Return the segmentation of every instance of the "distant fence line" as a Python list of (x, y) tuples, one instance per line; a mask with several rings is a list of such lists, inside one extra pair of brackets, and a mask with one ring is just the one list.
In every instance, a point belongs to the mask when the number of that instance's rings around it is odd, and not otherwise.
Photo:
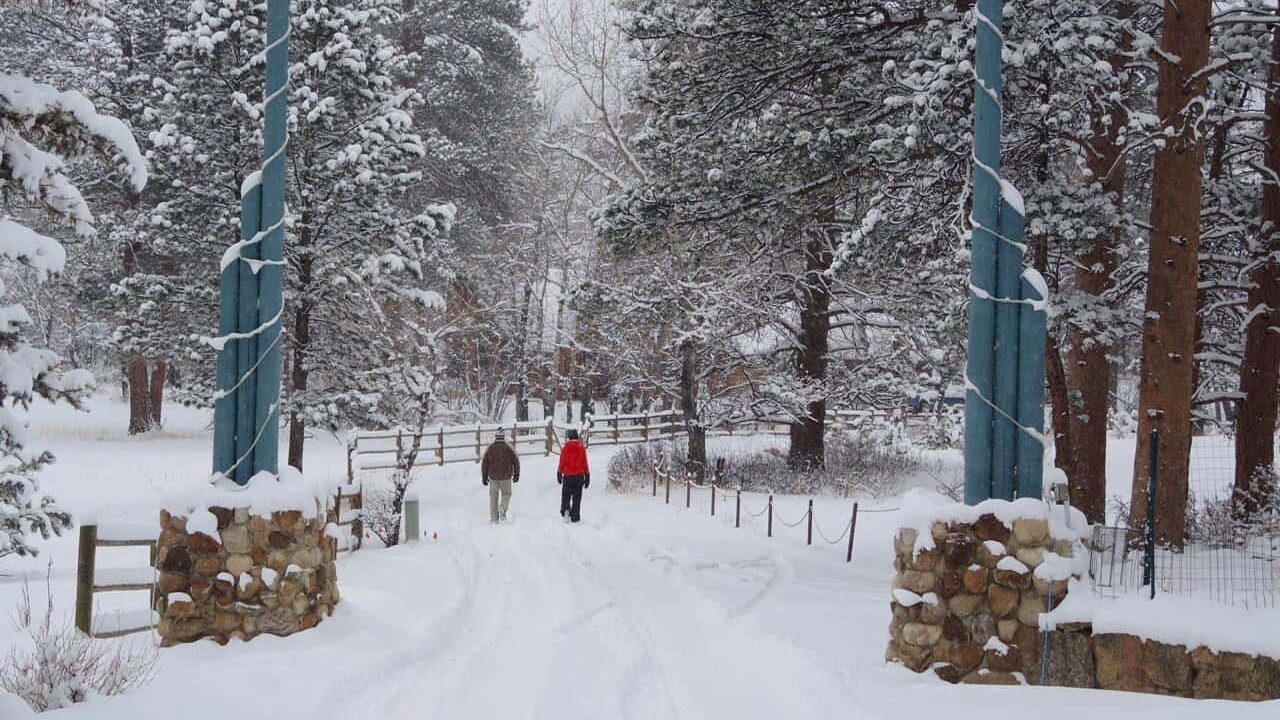
[[(568, 429), (579, 430), (583, 443), (589, 446), (622, 445), (674, 438), (687, 432), (681, 411), (666, 410), (647, 413), (588, 415), (581, 426), (557, 423), (554, 419), (434, 426), (429, 428), (362, 431), (351, 433), (347, 448), (347, 481), (353, 484), (359, 471), (405, 469), (415, 443), (418, 448), (414, 466), (480, 462), (487, 447), (500, 429), (518, 455), (551, 455), (558, 450)], [(900, 420), (909, 432), (925, 427), (930, 415), (853, 410), (838, 410), (827, 413), (827, 428), (833, 430), (855, 430), (877, 421)], [(792, 421), (785, 418), (753, 418), (720, 423), (707, 429), (708, 436), (765, 435), (787, 435)]]

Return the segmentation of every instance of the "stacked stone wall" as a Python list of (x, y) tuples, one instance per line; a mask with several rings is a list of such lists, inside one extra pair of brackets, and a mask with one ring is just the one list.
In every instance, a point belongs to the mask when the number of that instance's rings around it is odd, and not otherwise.
[[(1060, 605), (1071, 587), (1061, 568), (1086, 549), (1072, 538), (1053, 538), (1048, 520), (1033, 518), (1014, 519), (1007, 524), (992, 514), (983, 514), (974, 523), (933, 522), (930, 537), (922, 539), (917, 528), (900, 528), (894, 542), (896, 575), (893, 584), (892, 616), (886, 659), (919, 672), (932, 671), (946, 681), (985, 684), (1023, 684), (1043, 682), (1050, 685), (1123, 690), (1201, 698), (1264, 700), (1280, 698), (1280, 662), (1272, 658), (1169, 644), (1121, 633), (1093, 633), (1089, 623), (1065, 624), (1046, 634), (1040, 633), (1040, 615)], [(1040, 655), (1047, 650), (1042, 674)]]
[(158, 632), (165, 646), (209, 637), (222, 644), (233, 638), (247, 640), (260, 634), (285, 635), (313, 627), (330, 614), (339, 599), (336, 574), (336, 544), (325, 532), (326, 521), (321, 511), (308, 518), (301, 510), (277, 511), (265, 516), (251, 515), (247, 508), (212, 507), (207, 511), (217, 519), (214, 535), (201, 531), (188, 531), (188, 518), (161, 511), (156, 561), (159, 579), (153, 605), (159, 616)]

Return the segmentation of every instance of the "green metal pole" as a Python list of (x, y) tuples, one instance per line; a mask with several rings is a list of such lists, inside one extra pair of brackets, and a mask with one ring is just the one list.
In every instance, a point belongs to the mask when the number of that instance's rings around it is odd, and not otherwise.
[(1018, 432), (1017, 461), (1017, 497), (1043, 498), (1044, 425), (1045, 352), (1047, 313), (1042, 302), (1047, 288), (1039, 273), (1029, 267), (1023, 274), (1021, 298), (1038, 304), (1027, 303), (1020, 306), (1020, 347), (1018, 373), (1018, 422), (1025, 430)]
[(260, 247), (260, 257), (264, 264), (259, 271), (258, 322), (264, 329), (259, 336), (257, 348), (258, 360), (254, 429), (258, 434), (254, 449), (253, 472), (278, 473), (278, 448), (280, 377), (280, 350), (278, 341), (281, 330), (283, 298), (283, 265), (285, 186), (285, 165), (287, 137), (287, 103), (289, 0), (267, 0), (267, 19), (266, 81), (261, 226), (267, 233)]
[[(994, 398), (998, 410), (994, 415), (992, 497), (1008, 500), (1015, 498), (1017, 453), (1019, 432), (1016, 423), (1019, 388), (1018, 373), (1021, 354), (1019, 332), (1020, 302), (997, 302), (996, 307)], [(1001, 189), (999, 232), (1001, 238), (997, 240), (997, 291), (1000, 299), (1017, 301), (1021, 296), (1021, 288), (1023, 219), (1020, 198), (1016, 198), (1017, 208), (1009, 202), (1016, 191), (1006, 184)]]
[[(256, 397), (255, 390), (257, 377), (253, 369), (257, 359), (258, 336), (250, 335), (233, 341), (237, 362), (237, 378), (240, 383), (236, 400), (235, 465), (234, 480), (243, 486), (253, 474), (252, 448), (256, 434), (255, 415)], [(258, 278), (249, 262), (238, 260), (233, 265), (237, 269), (239, 293), (237, 331), (246, 334), (253, 333), (258, 325)], [(242, 235), (246, 241), (256, 238), (260, 229), (259, 223), (262, 193), (261, 183), (250, 179), (252, 185), (243, 191), (242, 206)], [(258, 259), (260, 244), (255, 242), (242, 247), (239, 256), (246, 259)]]
[(993, 377), (995, 358), (995, 309), (990, 297), (996, 293), (997, 238), (993, 235), (999, 225), (1000, 188), (999, 183), (1001, 115), (1000, 97), (1002, 40), (999, 29), (1002, 21), (1002, 0), (979, 0), (975, 10), (978, 16), (975, 56), (974, 159), (971, 256), (968, 354), (966, 372), (965, 435), (965, 502), (974, 504), (992, 496), (993, 434), (993, 412), (988, 403), (994, 399)]
[[(216, 363), (216, 387), (219, 394), (214, 404), (213, 472), (225, 475), (234, 466), (236, 458), (236, 418), (238, 394), (237, 381), (240, 376), (238, 358), (239, 343), (229, 339), (218, 349)], [(224, 338), (240, 330), (238, 314), (240, 262), (231, 257), (226, 257), (221, 273), (218, 334)], [(259, 212), (256, 200), (250, 203), (251, 188), (242, 195), (241, 240), (247, 239), (255, 233)]]

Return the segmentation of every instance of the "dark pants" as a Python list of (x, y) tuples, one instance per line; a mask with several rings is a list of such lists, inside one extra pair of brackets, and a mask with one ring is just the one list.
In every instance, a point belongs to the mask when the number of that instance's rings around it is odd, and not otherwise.
[(561, 516), (568, 515), (572, 522), (580, 522), (580, 516), (581, 502), (585, 480), (585, 475), (565, 476), (562, 483)]

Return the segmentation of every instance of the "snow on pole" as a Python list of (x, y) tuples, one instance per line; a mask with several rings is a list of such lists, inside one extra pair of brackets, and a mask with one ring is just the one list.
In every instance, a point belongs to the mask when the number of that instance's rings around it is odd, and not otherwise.
[(289, 0), (267, 0), (266, 92), (264, 106), (264, 162), (263, 166), (261, 228), (271, 228), (260, 248), (262, 265), (259, 271), (259, 290), (258, 315), (260, 323), (270, 323), (259, 338), (255, 422), (258, 434), (254, 449), (253, 471), (278, 473), (278, 443), (280, 376), (280, 319), (283, 302), (283, 263), (285, 192), (285, 161), (288, 138), (287, 119)]
[(995, 327), (995, 304), (988, 299), (996, 290), (996, 231), (999, 224), (1000, 185), (999, 180), (1001, 120), (1000, 91), (1002, 38), (1000, 29), (1003, 11), (1003, 0), (980, 0), (975, 8), (977, 37), (975, 50), (973, 184), (970, 286), (973, 296), (969, 304), (969, 333), (967, 349), (965, 418), (965, 503), (974, 504), (991, 497), (993, 409), (988, 403), (993, 394)]
[[(1037, 270), (1029, 268), (1022, 273), (1021, 297), (1025, 302), (1018, 306), (1020, 311), (1020, 350), (1019, 354), (1017, 422), (1024, 430), (1018, 433), (1017, 457), (1017, 496), (1039, 499), (1043, 496), (1044, 426), (1043, 402), (1045, 378), (1045, 349), (1047, 326), (1047, 287)], [(1032, 436), (1031, 431), (1038, 433), (1039, 437)]]

